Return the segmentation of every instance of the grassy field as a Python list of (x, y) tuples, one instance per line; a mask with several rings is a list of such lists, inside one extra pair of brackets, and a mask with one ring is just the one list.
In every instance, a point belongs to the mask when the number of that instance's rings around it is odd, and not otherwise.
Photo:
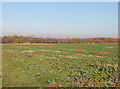
[(117, 70), (118, 66), (118, 44), (81, 44), (77, 45), (73, 44), (31, 44), (33, 45), (27, 44), (7, 44), (2, 46), (2, 63), (3, 75), (2, 79), (3, 87), (13, 87), (11, 86), (18, 87), (36, 87), (34, 86), (41, 87), (54, 87), (52, 86), (61, 87), (101, 87), (105, 86), (109, 87), (114, 86), (114, 87), (118, 85), (118, 74)]

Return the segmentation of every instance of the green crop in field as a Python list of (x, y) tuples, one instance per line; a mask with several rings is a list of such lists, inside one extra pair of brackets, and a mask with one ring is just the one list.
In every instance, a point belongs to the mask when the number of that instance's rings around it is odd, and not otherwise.
[(2, 78), (3, 83), (3, 87), (8, 87), (12, 86), (17, 87), (33, 87), (38, 86), (36, 87), (49, 86), (54, 86), (59, 87), (66, 86), (72, 87), (76, 86), (81, 87), (101, 87), (105, 86), (114, 87), (118, 85), (118, 74), (117, 70), (118, 66), (118, 45), (116, 44), (81, 44), (77, 45), (69, 44), (50, 44), (42, 45), (44, 44), (28, 45), (12, 45), (8, 44), (10, 45), (3, 45), (3, 54), (2, 58), (3, 64), (2, 63), (3, 73), (3, 80)]

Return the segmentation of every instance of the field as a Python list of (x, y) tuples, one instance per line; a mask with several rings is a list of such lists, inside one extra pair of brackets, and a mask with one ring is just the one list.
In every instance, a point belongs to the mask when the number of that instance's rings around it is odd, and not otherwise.
[(118, 74), (117, 70), (118, 66), (118, 44), (3, 44), (2, 47), (2, 70), (3, 68), (2, 75), (2, 86), (5, 87), (36, 87), (34, 86), (41, 87), (70, 87), (105, 87), (103, 86), (110, 87), (114, 87), (118, 85)]

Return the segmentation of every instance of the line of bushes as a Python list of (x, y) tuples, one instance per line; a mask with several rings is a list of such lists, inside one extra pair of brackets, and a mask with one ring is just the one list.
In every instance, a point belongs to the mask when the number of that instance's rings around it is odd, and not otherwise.
[(85, 38), (87, 39), (74, 38), (70, 39), (70, 38), (63, 39), (49, 38), (37, 38), (25, 36), (5, 36), (3, 37), (2, 38), (2, 43), (44, 43), (53, 44), (51, 43), (59, 44), (63, 43), (67, 44), (71, 44), (76, 43), (74, 44), (85, 43), (118, 43), (118, 39), (116, 38)]

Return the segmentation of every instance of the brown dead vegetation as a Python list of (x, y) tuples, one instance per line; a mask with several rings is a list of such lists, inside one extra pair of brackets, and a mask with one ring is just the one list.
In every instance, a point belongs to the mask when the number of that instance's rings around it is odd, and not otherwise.
[(15, 35), (11, 36), (3, 36), (2, 39), (2, 43), (7, 43), (5, 44), (9, 43), (16, 44), (22, 44), (20, 43), (25, 44), (38, 44), (39, 42), (39, 44), (43, 43), (50, 44), (97, 44), (112, 43), (118, 43), (118, 39), (116, 38), (101, 38), (103, 37), (99, 38), (85, 38), (87, 39), (74, 38), (70, 39), (70, 38), (63, 39), (49, 38), (37, 38), (26, 36), (22, 36)]

